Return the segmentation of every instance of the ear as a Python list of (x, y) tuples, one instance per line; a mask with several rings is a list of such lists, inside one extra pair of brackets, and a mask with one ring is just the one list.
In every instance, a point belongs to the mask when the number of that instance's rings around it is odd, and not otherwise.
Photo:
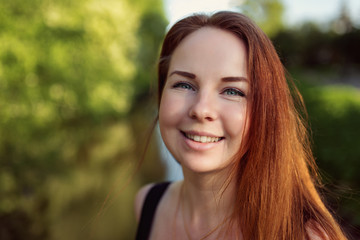
[(311, 220), (307, 222), (305, 226), (306, 232), (310, 240), (329, 240), (329, 238), (325, 231), (317, 222)]

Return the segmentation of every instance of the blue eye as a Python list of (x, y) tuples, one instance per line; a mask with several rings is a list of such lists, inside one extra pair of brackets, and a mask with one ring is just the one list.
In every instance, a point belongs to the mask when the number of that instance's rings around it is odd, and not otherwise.
[(194, 90), (194, 88), (188, 83), (183, 82), (179, 82), (175, 84), (174, 83), (173, 88), (181, 88), (187, 90)]
[(233, 88), (229, 88), (229, 89), (224, 90), (224, 93), (229, 96), (236, 96), (245, 97), (245, 94), (241, 91)]

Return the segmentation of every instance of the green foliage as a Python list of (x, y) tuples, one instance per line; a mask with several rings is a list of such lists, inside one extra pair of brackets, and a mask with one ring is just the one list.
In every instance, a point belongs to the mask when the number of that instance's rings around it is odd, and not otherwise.
[(348, 228), (349, 234), (360, 227), (360, 207), (359, 203), (360, 199), (360, 178), (358, 173), (360, 169), (360, 129), (359, 125), (360, 121), (360, 90), (353, 87), (342, 85), (327, 85), (323, 86), (314, 84), (314, 80), (322, 76), (327, 75), (327, 73), (317, 71), (306, 74), (302, 73), (296, 73), (296, 78), (301, 79), (300, 88), (305, 100), (309, 115), (314, 147), (314, 154), (325, 184), (329, 190), (326, 194), (326, 198), (330, 205), (336, 212), (344, 223), (344, 227), (353, 226)]
[[(87, 0), (71, 1), (67, 0), (55, 1), (50, 0), (14, 1), (0, 0), (0, 178), (0, 234), (1, 238), (18, 225), (23, 229), (6, 239), (81, 239), (79, 232), (99, 210), (101, 202), (114, 185), (120, 188), (134, 167), (129, 162), (135, 163), (138, 156), (134, 153), (138, 142), (134, 135), (141, 135), (142, 128), (134, 129), (128, 117), (134, 105), (134, 98), (144, 92), (148, 85), (144, 83), (154, 77), (154, 71), (149, 71), (149, 59), (156, 59), (157, 51), (165, 29), (165, 24), (160, 0), (145, 1), (115, 0)], [(117, 239), (119, 235), (126, 236), (133, 223), (128, 207), (139, 183), (135, 179), (123, 194), (128, 197), (118, 200), (116, 210), (112, 216), (120, 221), (120, 228), (114, 227), (112, 232), (104, 227), (98, 239)], [(69, 230), (69, 236), (63, 236), (64, 229)], [(108, 218), (102, 221), (110, 224)]]
[(314, 88), (308, 91), (307, 99), (311, 118), (312, 127), (314, 132), (316, 148), (315, 150), (318, 157), (320, 168), (327, 169), (335, 179), (340, 179), (345, 183), (349, 183), (355, 186), (360, 180), (357, 170), (360, 169), (360, 152), (357, 147), (360, 146), (360, 140), (358, 137), (360, 134), (359, 121), (360, 123), (360, 94), (359, 90), (350, 87), (332, 86), (326, 86), (324, 87)]
[(137, 34), (140, 41), (139, 45), (140, 48), (136, 57), (137, 68), (138, 70), (135, 75), (137, 90), (135, 95), (134, 93), (134, 101), (140, 101), (145, 98), (149, 98), (149, 95), (155, 95), (156, 93), (152, 87), (149, 92), (150, 85), (156, 82), (156, 74), (157, 57), (153, 57), (159, 55), (159, 43), (162, 42), (165, 32), (164, 30), (166, 26), (162, 16), (157, 13), (158, 12), (150, 11), (143, 15), (138, 30)]
[(248, 16), (256, 22), (269, 37), (274, 36), (278, 32), (284, 27), (283, 20), (284, 7), (281, 0), (255, 0), (257, 1), (252, 0), (238, 1), (236, 0), (231, 2), (236, 5), (240, 12), (241, 12)]
[(306, 23), (299, 27), (291, 29), (283, 29), (272, 37), (273, 42), (286, 66), (290, 67), (297, 66), (302, 66), (308, 68), (329, 67), (327, 66), (347, 68), (351, 66), (359, 67), (360, 63), (360, 50), (357, 46), (360, 41), (360, 30), (352, 27), (351, 30), (343, 34), (338, 34), (330, 30), (328, 31), (323, 31), (320, 27), (313, 23)]

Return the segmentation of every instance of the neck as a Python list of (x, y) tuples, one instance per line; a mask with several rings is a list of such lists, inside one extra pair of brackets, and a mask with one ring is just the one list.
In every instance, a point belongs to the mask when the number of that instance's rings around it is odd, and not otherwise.
[(209, 232), (223, 223), (231, 216), (234, 204), (235, 189), (235, 185), (234, 181), (228, 182), (228, 173), (204, 174), (198, 174), (191, 172), (187, 172), (185, 169), (184, 174), (184, 180), (181, 192), (181, 199), (183, 211), (182, 213), (190, 231), (195, 233), (197, 229), (201, 234)]

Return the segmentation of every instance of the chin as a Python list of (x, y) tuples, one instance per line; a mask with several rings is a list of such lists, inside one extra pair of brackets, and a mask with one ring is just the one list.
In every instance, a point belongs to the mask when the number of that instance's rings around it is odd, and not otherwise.
[[(186, 161), (181, 161), (180, 163), (183, 169), (183, 171), (188, 171), (193, 173), (202, 174), (208, 174), (217, 173), (222, 171), (228, 167), (225, 166), (221, 166), (220, 164), (216, 164), (212, 163), (213, 164), (207, 163), (210, 161), (208, 160), (203, 160), (207, 162), (198, 161), (200, 160), (198, 159), (197, 159), (190, 162)], [(196, 163), (193, 162), (196, 161)]]

